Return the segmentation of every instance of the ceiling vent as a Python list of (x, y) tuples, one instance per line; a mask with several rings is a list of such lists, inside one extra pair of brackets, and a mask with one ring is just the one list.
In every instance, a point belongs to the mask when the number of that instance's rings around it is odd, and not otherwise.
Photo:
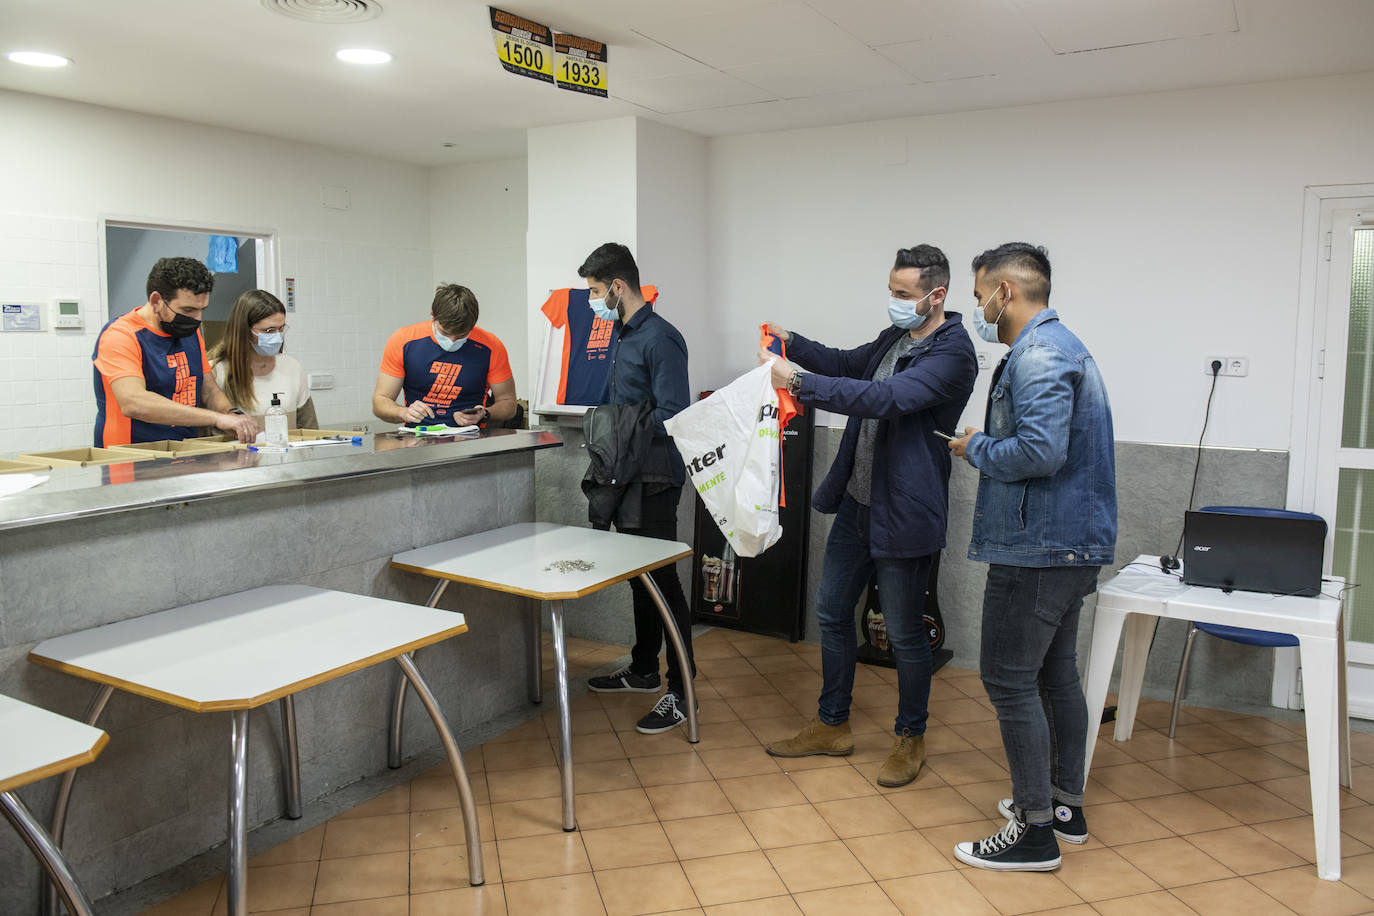
[(263, 6), (273, 12), (301, 21), (325, 24), (349, 24), (362, 22), (377, 18), (383, 11), (381, 4), (375, 0), (261, 0)]

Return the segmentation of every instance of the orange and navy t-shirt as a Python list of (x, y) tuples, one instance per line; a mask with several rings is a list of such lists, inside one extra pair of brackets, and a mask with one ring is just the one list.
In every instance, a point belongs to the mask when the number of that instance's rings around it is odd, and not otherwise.
[[(564, 329), (560, 379), (556, 404), (595, 406), (601, 404), (610, 365), (610, 354), (619, 334), (619, 323), (597, 318), (589, 306), (589, 289), (556, 289), (540, 309), (553, 327)], [(641, 286), (641, 294), (647, 303), (655, 303), (659, 291), (652, 285)]]
[(92, 355), (94, 386), (97, 408), (93, 442), (96, 447), (165, 440), (179, 440), (198, 435), (197, 428), (150, 423), (125, 417), (112, 391), (111, 384), (121, 378), (136, 377), (142, 380), (146, 389), (183, 405), (194, 407), (202, 406), (205, 376), (211, 373), (201, 332), (185, 338), (174, 338), (161, 330), (160, 323), (148, 324), (141, 315), (141, 309), (135, 309), (110, 321), (101, 331)]
[(402, 380), (404, 403), (409, 404), (422, 399), (434, 410), (436, 422), (447, 423), (453, 414), (484, 404), (487, 387), (511, 380), (512, 374), (506, 349), (496, 336), (475, 326), (463, 345), (453, 352), (445, 351), (432, 336), (433, 321), (426, 321), (399, 329), (388, 339), (380, 367), (382, 373)]

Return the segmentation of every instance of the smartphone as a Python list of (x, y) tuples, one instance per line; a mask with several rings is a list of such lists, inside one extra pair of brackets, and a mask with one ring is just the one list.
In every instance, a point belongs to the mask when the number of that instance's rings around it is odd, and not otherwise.
[(955, 441), (956, 436), (941, 431), (937, 429), (931, 432), (938, 437), (947, 441)]

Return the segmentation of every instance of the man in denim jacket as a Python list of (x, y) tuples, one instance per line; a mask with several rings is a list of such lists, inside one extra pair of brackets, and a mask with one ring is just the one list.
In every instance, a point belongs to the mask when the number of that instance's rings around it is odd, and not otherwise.
[(1008, 825), (985, 841), (958, 843), (954, 854), (968, 865), (997, 870), (1048, 871), (1061, 864), (1056, 837), (1075, 844), (1087, 841), (1083, 812), (1084, 761), (1089, 721), (1076, 663), (1076, 637), (1083, 598), (1095, 590), (1099, 567), (1113, 562), (1116, 524), (1113, 426), (1106, 390), (1092, 355), (1048, 307), (1051, 269), (1045, 248), (1010, 242), (975, 257), (975, 328), (985, 340), (1011, 345), (991, 379), (984, 432), (971, 427), (949, 447), (980, 471), (969, 559), (990, 563), (984, 597), (980, 665), (983, 684), (997, 711), (1014, 793), (998, 805)]

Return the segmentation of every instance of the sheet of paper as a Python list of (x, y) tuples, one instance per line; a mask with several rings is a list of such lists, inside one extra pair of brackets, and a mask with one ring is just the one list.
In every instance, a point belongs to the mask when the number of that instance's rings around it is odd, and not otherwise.
[(47, 481), (48, 477), (47, 473), (17, 473), (0, 475), (0, 498), (24, 491)]

